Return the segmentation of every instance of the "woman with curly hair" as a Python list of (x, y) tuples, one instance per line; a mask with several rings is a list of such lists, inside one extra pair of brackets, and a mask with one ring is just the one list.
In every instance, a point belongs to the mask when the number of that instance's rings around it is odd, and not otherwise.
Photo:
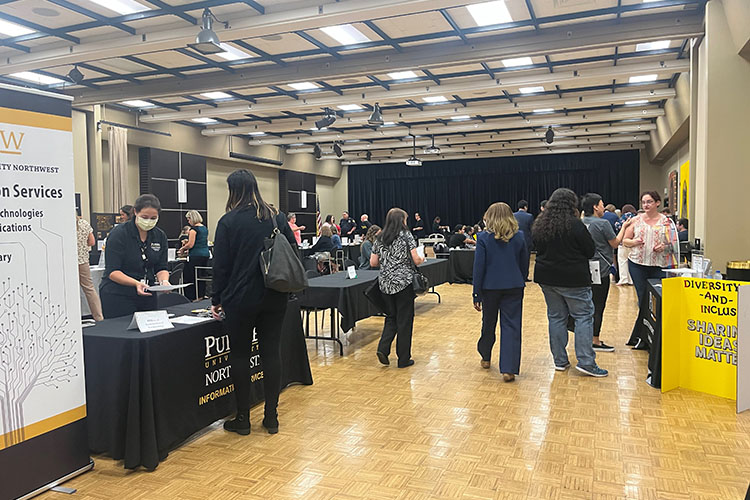
[(608, 372), (596, 365), (593, 347), (593, 322), (594, 308), (592, 297), (589, 261), (595, 254), (595, 244), (586, 226), (581, 222), (579, 201), (572, 189), (560, 188), (553, 192), (543, 211), (533, 225), (533, 239), (537, 252), (534, 279), (541, 286), (547, 306), (550, 345), (556, 371), (566, 371), (570, 366), (566, 350), (568, 339), (567, 321), (569, 315), (575, 319), (575, 349), (577, 361), (576, 369), (588, 375), (596, 377), (606, 377)]

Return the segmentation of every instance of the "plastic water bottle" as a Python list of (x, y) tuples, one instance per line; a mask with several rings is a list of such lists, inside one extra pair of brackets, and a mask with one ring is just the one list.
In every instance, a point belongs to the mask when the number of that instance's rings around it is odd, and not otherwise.
[(716, 270), (714, 274), (714, 279), (718, 280), (722, 280), (723, 278), (723, 276), (720, 270)]

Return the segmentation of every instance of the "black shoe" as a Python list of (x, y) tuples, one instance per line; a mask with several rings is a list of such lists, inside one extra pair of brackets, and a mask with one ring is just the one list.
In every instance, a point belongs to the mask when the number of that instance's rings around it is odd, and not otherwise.
[(646, 342), (639, 338), (636, 343), (632, 348), (632, 350), (648, 350), (649, 348), (647, 343)]
[(593, 344), (593, 349), (594, 351), (603, 352), (612, 352), (616, 349), (615, 348), (604, 343), (605, 342), (600, 342), (600, 344)]
[(266, 429), (269, 434), (277, 434), (279, 431), (279, 424), (277, 416), (270, 416), (266, 415), (262, 422), (262, 426)]
[(399, 361), (398, 366), (398, 368), (403, 368), (411, 366), (415, 363), (413, 359), (410, 359), (402, 363), (402, 362)]
[(225, 431), (233, 432), (237, 433), (241, 435), (250, 435), (251, 429), (248, 414), (247, 412), (243, 413), (242, 412), (237, 414), (237, 415), (234, 419), (225, 421), (223, 427)]
[(390, 363), (387, 355), (379, 351), (377, 351), (377, 357), (381, 364), (385, 365), (389, 365)]

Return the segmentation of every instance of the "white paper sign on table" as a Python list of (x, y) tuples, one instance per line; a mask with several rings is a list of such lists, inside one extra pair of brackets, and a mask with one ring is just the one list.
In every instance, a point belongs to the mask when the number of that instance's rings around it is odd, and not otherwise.
[(347, 269), (348, 278), (351, 279), (355, 279), (357, 276), (356, 272), (356, 268), (353, 266), (348, 266)]
[(187, 283), (189, 284), (171, 285), (156, 285), (147, 287), (147, 292), (168, 292), (194, 285)]
[(196, 316), (185, 315), (177, 317), (171, 319), (171, 323), (186, 324), (191, 325), (209, 321), (213, 321), (213, 318), (204, 316)]
[(159, 310), (155, 311), (149, 311), (135, 312), (131, 321), (127, 329), (130, 330), (137, 329), (142, 333), (147, 333), (155, 331), (174, 328), (174, 326), (170, 321), (166, 310)]

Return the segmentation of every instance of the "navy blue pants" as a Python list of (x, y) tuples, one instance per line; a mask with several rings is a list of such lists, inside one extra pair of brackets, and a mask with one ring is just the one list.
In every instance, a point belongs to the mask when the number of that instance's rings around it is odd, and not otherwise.
[(490, 361), (493, 348), (496, 338), (495, 332), (499, 313), (500, 319), (500, 373), (520, 374), (522, 309), (524, 292), (523, 288), (504, 290), (482, 290), (482, 311), (483, 309), (481, 336), (477, 344), (477, 348), (483, 360)]

